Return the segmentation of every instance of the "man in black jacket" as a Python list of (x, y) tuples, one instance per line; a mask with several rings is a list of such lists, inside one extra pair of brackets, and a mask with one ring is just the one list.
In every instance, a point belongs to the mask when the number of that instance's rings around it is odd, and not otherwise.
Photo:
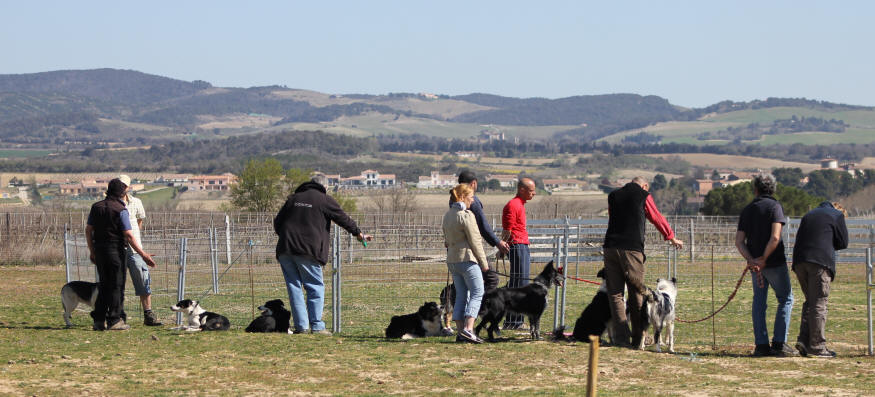
[[(322, 269), (328, 260), (330, 225), (333, 220), (360, 241), (370, 240), (371, 236), (363, 234), (355, 223), (341, 208), (337, 201), (327, 195), (325, 187), (314, 181), (302, 183), (287, 200), (282, 208), (274, 219), (274, 229), (278, 237), (276, 256), (281, 266), (288, 291), (294, 326), (289, 332), (302, 333), (308, 330), (313, 333), (330, 335), (322, 319), (324, 299), (324, 287)], [(305, 302), (304, 289), (307, 295)]]
[(796, 274), (805, 298), (802, 308), (800, 329), (795, 348), (804, 356), (834, 358), (836, 353), (826, 348), (824, 331), (827, 311), (827, 304), (831, 282), (835, 277), (835, 251), (848, 248), (848, 232), (845, 221), (844, 209), (838, 203), (822, 202), (820, 206), (808, 212), (802, 219), (797, 233), (793, 254), (793, 270)]

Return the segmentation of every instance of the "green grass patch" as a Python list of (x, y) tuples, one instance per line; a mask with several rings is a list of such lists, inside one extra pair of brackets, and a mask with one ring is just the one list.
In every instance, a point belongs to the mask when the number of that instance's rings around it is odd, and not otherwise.
[(54, 152), (54, 150), (46, 149), (0, 149), (0, 158), (28, 158), (41, 157), (46, 156)]

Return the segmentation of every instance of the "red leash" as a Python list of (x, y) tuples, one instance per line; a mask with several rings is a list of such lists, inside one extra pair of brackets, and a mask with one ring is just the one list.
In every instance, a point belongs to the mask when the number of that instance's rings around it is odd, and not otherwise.
[(601, 283), (599, 282), (584, 279), (566, 275), (564, 275), (564, 268), (561, 267), (557, 269), (561, 275), (562, 273), (565, 278), (583, 282), (592, 284), (597, 285), (601, 285)]

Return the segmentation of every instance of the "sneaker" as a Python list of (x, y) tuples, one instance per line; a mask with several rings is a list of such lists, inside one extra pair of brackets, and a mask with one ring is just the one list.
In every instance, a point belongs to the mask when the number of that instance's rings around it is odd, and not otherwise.
[(452, 336), (455, 334), (452, 328), (443, 328), (441, 331), (441, 336)]
[(798, 351), (801, 356), (806, 357), (808, 353), (808, 349), (806, 345), (802, 342), (801, 341), (797, 341), (795, 345), (796, 350)]
[(287, 332), (291, 335), (294, 334), (294, 335), (308, 333), (308, 330), (304, 329), (297, 329), (289, 328)]
[(115, 323), (111, 326), (107, 328), (107, 330), (120, 331), (128, 330), (130, 329), (130, 325), (126, 324), (123, 320), (119, 320), (119, 321)]
[(759, 345), (756, 345), (756, 346), (753, 352), (752, 356), (757, 357), (763, 357), (774, 356), (774, 352), (768, 344), (763, 344)]
[(331, 336), (332, 334), (332, 332), (331, 332), (326, 329), (322, 329), (320, 330), (311, 330), (311, 334), (324, 335)]
[(457, 338), (458, 341), (459, 337), (471, 343), (479, 344), (484, 342), (484, 341), (470, 331), (464, 329), (459, 331)]
[(798, 356), (796, 349), (790, 347), (787, 343), (779, 342), (772, 342), (771, 348), (773, 351), (773, 355), (777, 357), (791, 357)]
[(823, 358), (833, 358), (837, 357), (835, 352), (828, 349), (825, 349), (821, 351), (808, 351), (807, 355), (808, 357)]
[(144, 312), (144, 325), (147, 326), (159, 326), (163, 325), (163, 323), (159, 321), (157, 315), (152, 311), (147, 311), (149, 312)]

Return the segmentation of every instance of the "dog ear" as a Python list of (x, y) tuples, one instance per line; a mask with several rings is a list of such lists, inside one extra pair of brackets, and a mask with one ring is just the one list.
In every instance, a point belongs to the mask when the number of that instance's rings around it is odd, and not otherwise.
[(674, 284), (676, 284), (677, 280), (674, 276), (673, 278), (672, 276), (671, 281)]

